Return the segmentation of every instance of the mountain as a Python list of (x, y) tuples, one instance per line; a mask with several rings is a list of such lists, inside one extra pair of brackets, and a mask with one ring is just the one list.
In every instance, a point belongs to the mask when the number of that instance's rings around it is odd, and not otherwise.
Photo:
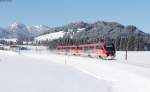
[(89, 25), (85, 30), (85, 31), (80, 32), (74, 35), (74, 38), (93, 38), (93, 40), (95, 39), (96, 41), (96, 39), (108, 37), (112, 39), (118, 39), (116, 38), (122, 35), (127, 35), (125, 36), (134, 35), (138, 35), (136, 34), (141, 35), (143, 36), (147, 34), (143, 32), (134, 26), (130, 25), (125, 27), (125, 26), (115, 22), (107, 22), (99, 21), (91, 24), (89, 24)]
[(8, 27), (7, 30), (9, 31), (10, 35), (8, 35), (8, 38), (18, 38), (16, 39), (23, 41), (21, 40), (26, 40), (30, 39), (30, 35), (31, 36), (28, 30), (26, 25), (19, 23), (14, 23)]
[[(150, 49), (150, 34), (146, 33), (145, 33), (136, 27), (137, 26), (131, 25), (125, 26), (116, 22), (110, 22), (100, 21), (96, 21), (98, 22), (91, 23), (79, 22), (71, 23), (67, 25), (61, 26), (63, 27), (57, 27), (52, 29), (52, 31), (56, 32), (60, 32), (61, 31), (65, 32), (63, 37), (58, 39), (59, 40), (53, 40), (56, 42), (51, 41), (50, 45), (53, 47), (54, 44), (55, 46), (57, 41), (57, 45), (73, 45), (84, 44), (93, 43), (97, 43), (101, 40), (105, 40), (106, 43), (110, 43), (110, 42), (114, 43), (118, 51), (119, 50), (127, 50), (125, 49), (132, 50), (141, 50)], [(50, 32), (49, 34), (51, 34)]]
[(110, 22), (98, 21), (93, 23), (89, 23), (81, 22), (71, 23), (67, 25), (65, 25), (61, 27), (57, 27), (49, 29), (50, 31), (50, 32), (46, 34), (51, 34), (51, 32), (58, 32), (62, 31), (65, 32), (64, 38), (65, 37), (70, 37), (74, 39), (89, 39), (90, 37), (90, 40), (94, 40), (102, 38), (104, 38), (108, 37), (112, 39), (116, 39), (121, 36), (126, 36), (124, 37), (133, 36), (140, 36), (144, 37), (145, 35), (145, 38), (149, 36), (149, 34), (143, 32), (136, 27), (132, 25), (125, 26), (120, 24), (116, 22)]
[(6, 29), (0, 28), (0, 38), (5, 39), (10, 39), (14, 38), (13, 39), (15, 38), (21, 41), (29, 41), (33, 39), (38, 36), (42, 35), (49, 32), (50, 28), (49, 27), (44, 25), (36, 26), (29, 26), (29, 27), (24, 24), (15, 22), (15, 23), (12, 24), (7, 27)]
[(45, 25), (33, 26), (26, 26), (25, 24), (19, 23), (14, 23), (9, 26), (6, 28), (0, 28), (0, 38), (16, 38), (21, 41), (29, 41), (34, 39), (37, 41), (43, 41), (48, 44), (51, 45), (54, 43), (58, 45), (69, 45), (67, 44), (74, 45), (91, 43), (97, 43), (101, 41), (99, 40), (105, 40), (106, 44), (107, 43), (111, 42), (114, 43), (118, 51), (119, 50), (127, 50), (125, 49), (134, 50), (139, 50), (150, 49), (150, 34), (144, 32), (136, 27), (137, 26), (131, 25), (125, 26), (119, 23), (115, 22), (98, 21), (93, 23), (87, 23), (82, 21), (80, 22), (74, 22), (63, 26), (50, 28), (50, 27)]
[(0, 38), (5, 38), (8, 34), (9, 36), (9, 32), (6, 30), (2, 28), (0, 28)]
[(41, 25), (39, 26), (34, 26), (28, 27), (28, 31), (29, 31), (32, 37), (36, 37), (44, 34), (49, 32), (51, 28), (45, 25)]

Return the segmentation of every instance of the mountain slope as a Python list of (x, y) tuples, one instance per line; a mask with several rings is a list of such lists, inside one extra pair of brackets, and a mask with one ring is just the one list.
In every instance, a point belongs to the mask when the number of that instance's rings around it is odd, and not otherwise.
[(50, 27), (43, 25), (39, 25), (41, 26), (34, 26), (28, 27), (28, 31), (29, 31), (32, 37), (36, 37), (44, 34), (49, 32), (50, 31)]
[(56, 32), (43, 35), (39, 36), (34, 39), (37, 41), (45, 41), (50, 40), (48, 41), (56, 39), (61, 38), (64, 36), (64, 32), (62, 31), (58, 32)]
[(16, 38), (21, 41), (27, 40), (30, 39), (31, 36), (26, 26), (26, 25), (19, 23), (14, 23), (8, 27), (7, 30), (8, 30), (10, 34), (9, 33), (8, 38)]
[[(126, 50), (128, 47), (128, 50), (150, 50), (150, 34), (145, 33), (139, 29), (135, 26), (131, 25), (125, 26), (120, 24), (116, 22), (112, 22), (96, 21), (98, 22), (90, 23), (79, 22), (75, 23), (71, 23), (67, 25), (65, 25), (61, 27), (54, 28), (52, 29), (56, 31), (54, 32), (64, 31), (65, 33), (65, 34), (62, 39), (58, 39), (58, 41), (52, 42), (52, 44), (50, 44), (50, 46), (54, 44), (53, 43), (56, 45), (56, 44), (55, 42), (62, 42), (60, 43), (56, 43), (58, 44), (69, 45), (69, 44), (73, 45), (72, 44), (76, 45), (80, 44), (97, 43), (101, 40), (103, 39), (106, 43), (110, 43), (110, 42), (115, 44), (117, 50)], [(51, 46), (53, 47), (55, 46)]]
[(6, 30), (2, 28), (0, 28), (0, 38), (4, 38), (8, 36), (6, 35), (9, 35), (9, 32)]

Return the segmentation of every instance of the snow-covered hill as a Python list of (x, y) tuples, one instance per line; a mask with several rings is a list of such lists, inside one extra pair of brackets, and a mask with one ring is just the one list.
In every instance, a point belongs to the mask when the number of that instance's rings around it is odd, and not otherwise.
[(28, 27), (28, 30), (32, 36), (32, 37), (36, 37), (44, 34), (45, 33), (49, 32), (50, 30), (51, 29), (47, 26), (43, 25), (38, 25), (40, 26), (34, 26)]
[(64, 36), (65, 32), (61, 31), (60, 32), (56, 32), (43, 35), (35, 38), (36, 41), (43, 41), (56, 39), (60, 38)]

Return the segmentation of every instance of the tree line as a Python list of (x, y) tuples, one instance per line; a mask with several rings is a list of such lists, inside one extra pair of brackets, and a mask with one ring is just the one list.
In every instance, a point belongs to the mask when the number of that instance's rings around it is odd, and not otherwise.
[(38, 44), (48, 45), (50, 49), (54, 49), (58, 46), (63, 45), (74, 45), (89, 44), (99, 43), (102, 40), (104, 40), (105, 43), (113, 43), (115, 46), (116, 50), (121, 51), (129, 50), (130, 51), (145, 51), (150, 50), (150, 44), (147, 44), (143, 37), (144, 36), (137, 36), (132, 35), (128, 36), (119, 36), (115, 39), (113, 39), (109, 37), (96, 38), (92, 39), (87, 37), (88, 38), (75, 38), (65, 37), (57, 39), (55, 39), (51, 41), (39, 41)]

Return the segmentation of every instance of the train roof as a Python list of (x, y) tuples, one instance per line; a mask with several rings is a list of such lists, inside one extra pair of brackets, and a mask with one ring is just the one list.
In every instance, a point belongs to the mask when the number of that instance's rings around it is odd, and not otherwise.
[(104, 46), (104, 43), (98, 43), (94, 44), (88, 44), (76, 45), (62, 45), (56, 47), (58, 48), (70, 48), (83, 47), (91, 47), (100, 46)]

